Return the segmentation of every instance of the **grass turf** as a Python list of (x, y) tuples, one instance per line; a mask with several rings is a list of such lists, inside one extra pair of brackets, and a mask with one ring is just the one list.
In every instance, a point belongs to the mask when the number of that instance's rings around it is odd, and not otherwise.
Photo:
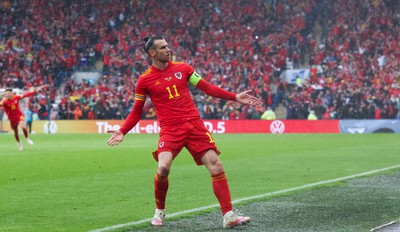
[[(313, 231), (334, 232), (365, 232), (396, 219), (399, 213), (400, 203), (400, 171), (389, 173), (347, 180), (345, 184), (330, 186), (322, 186), (286, 195), (277, 196), (263, 201), (254, 202), (238, 206), (241, 211), (252, 217), (252, 221), (248, 225), (234, 229), (234, 231), (240, 231), (263, 232), (267, 231), (282, 232), (309, 232)], [(198, 231), (227, 232), (221, 226), (222, 222), (218, 210), (193, 217), (176, 220), (166, 219), (164, 227), (153, 228), (149, 226), (140, 228), (133, 227), (121, 229), (116, 231), (156, 231), (160, 232), (169, 231), (179, 232)], [(392, 225), (376, 232), (391, 232), (398, 231), (398, 225)]]
[[(153, 180), (156, 164), (151, 155), (157, 141), (157, 135), (128, 135), (123, 143), (116, 147), (107, 147), (106, 142), (108, 135), (33, 135), (34, 146), (25, 145), (24, 152), (18, 151), (13, 135), (0, 135), (2, 143), (0, 157), (0, 231), (86, 231), (139, 220), (151, 217), (154, 211)], [(221, 156), (229, 181), (233, 199), (237, 199), (355, 174), (400, 164), (399, 134), (342, 135), (338, 134), (288, 134), (282, 135), (260, 134), (226, 134), (213, 136), (222, 152)], [(170, 177), (170, 190), (168, 194), (167, 205), (169, 213), (216, 204), (211, 187), (209, 175), (204, 167), (197, 167), (188, 153), (184, 150), (174, 162)]]

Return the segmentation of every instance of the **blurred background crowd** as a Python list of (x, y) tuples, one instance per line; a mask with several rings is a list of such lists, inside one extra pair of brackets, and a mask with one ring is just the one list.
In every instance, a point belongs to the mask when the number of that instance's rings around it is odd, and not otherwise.
[[(124, 119), (133, 107), (136, 80), (151, 64), (142, 48), (144, 36), (160, 34), (166, 38), (173, 52), (173, 60), (188, 62), (206, 80), (222, 88), (235, 92), (252, 89), (255, 95), (265, 101), (261, 107), (250, 107), (210, 97), (194, 88), (192, 94), (201, 115), (204, 119), (260, 119), (268, 107), (281, 119), (307, 119), (311, 111), (319, 119), (400, 119), (400, 0), (229, 0), (176, 0), (172, 1), (142, 0), (2, 0), (1, 5), (0, 30), (0, 88), (17, 88), (28, 92), (31, 88), (46, 84), (50, 86), (49, 91), (31, 97), (29, 107), (41, 119)], [(304, 79), (298, 77), (293, 84), (281, 76), (288, 69), (305, 69), (310, 74)], [(102, 76), (96, 81), (75, 82), (72, 77), (76, 72), (99, 72)], [(142, 119), (156, 119), (154, 108), (148, 98)]]

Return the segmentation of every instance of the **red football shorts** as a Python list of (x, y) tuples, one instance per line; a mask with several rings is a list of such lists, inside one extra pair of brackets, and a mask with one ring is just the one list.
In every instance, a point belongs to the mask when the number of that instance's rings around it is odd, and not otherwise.
[(154, 159), (158, 162), (158, 154), (162, 152), (168, 151), (172, 153), (174, 158), (179, 154), (184, 146), (189, 151), (197, 165), (202, 165), (201, 159), (207, 151), (211, 149), (215, 150), (218, 155), (220, 154), (212, 137), (210, 132), (206, 129), (203, 122), (199, 119), (195, 119), (187, 122), (175, 125), (165, 126), (161, 129), (160, 134), (160, 138), (158, 144), (158, 148), (153, 154)]
[(21, 121), (25, 121), (24, 117), (22, 114), (19, 118), (18, 120), (18, 118), (16, 119), (12, 118), (14, 119), (9, 119), (10, 121), (11, 128), (13, 129), (17, 128), (19, 124)]

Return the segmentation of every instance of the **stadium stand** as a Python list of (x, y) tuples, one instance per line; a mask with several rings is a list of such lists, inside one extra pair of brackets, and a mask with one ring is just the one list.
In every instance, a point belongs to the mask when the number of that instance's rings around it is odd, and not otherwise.
[[(297, 0), (287, 1), (277, 0), (231, 1), (185, 0), (171, 1), (151, 0), (147, 1), (105, 0), (69, 1), (51, 0), (7, 0), (2, 2), (0, 24), (0, 88), (11, 87), (28, 90), (33, 86), (47, 84), (51, 86), (48, 96), (40, 95), (31, 98), (31, 103), (41, 119), (124, 119), (133, 105), (133, 95), (137, 78), (150, 64), (142, 48), (142, 38), (147, 35), (162, 34), (167, 38), (173, 51), (173, 59), (188, 62), (207, 80), (223, 88), (237, 92), (248, 89), (254, 89), (256, 95), (262, 98), (265, 104), (259, 107), (250, 107), (207, 97), (194, 89), (193, 97), (203, 118), (211, 119), (258, 119), (268, 106), (276, 111), (278, 118), (305, 119), (310, 110), (314, 110), (319, 119), (400, 118), (399, 61), (399, 2), (395, 0), (338, 1), (320, 0)], [(308, 69), (311, 76), (298, 85), (293, 85), (280, 77), (284, 69)], [(77, 72), (94, 71), (101, 72), (101, 78), (95, 81), (76, 82), (72, 76)], [(154, 118), (154, 110), (149, 100), (144, 110), (143, 118)], [(173, 17), (165, 12), (174, 12)]]

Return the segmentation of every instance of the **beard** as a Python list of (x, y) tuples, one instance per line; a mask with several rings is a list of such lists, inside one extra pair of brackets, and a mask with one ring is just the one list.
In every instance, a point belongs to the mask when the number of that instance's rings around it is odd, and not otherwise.
[(157, 60), (158, 61), (162, 63), (166, 63), (170, 61), (171, 57), (171, 54), (157, 54), (156, 58)]

